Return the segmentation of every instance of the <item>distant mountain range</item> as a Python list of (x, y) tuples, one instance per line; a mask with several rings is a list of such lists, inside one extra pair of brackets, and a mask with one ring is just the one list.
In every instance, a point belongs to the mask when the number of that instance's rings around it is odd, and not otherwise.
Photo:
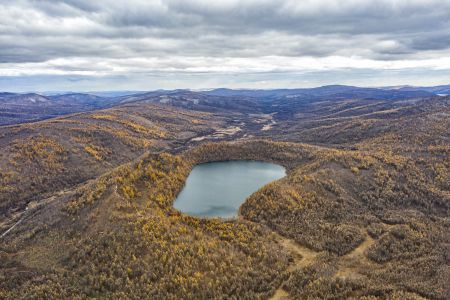
[[(437, 94), (436, 93), (418, 88), (409, 90), (380, 88), (369, 88), (339, 85), (330, 85), (314, 88), (284, 89), (262, 90), (255, 90), (247, 89), (237, 90), (222, 88), (204, 92), (205, 93), (210, 95), (229, 96), (246, 96), (253, 97), (278, 98), (288, 96), (307, 96), (322, 97), (326, 96), (337, 97), (362, 98), (392, 99), (418, 97), (424, 97)], [(443, 89), (439, 89), (440, 92)]]
[(115, 103), (106, 98), (93, 95), (78, 93), (50, 96), (46, 96), (34, 93), (21, 94), (7, 93), (0, 93), (0, 125), (6, 125), (34, 121), (45, 119), (61, 115), (84, 111), (88, 111), (101, 108), (105, 108)]
[[(20, 93), (0, 92), (0, 125), (8, 125), (45, 119), (61, 115), (98, 109), (106, 108), (121, 104), (141, 101), (167, 103), (177, 106), (187, 108), (194, 106), (204, 106), (205, 110), (213, 105), (215, 109), (239, 108), (244, 100), (246, 109), (268, 102), (278, 105), (285, 106), (288, 110), (290, 105), (295, 105), (300, 102), (310, 101), (320, 101), (336, 99), (368, 99), (391, 100), (429, 97), (450, 94), (450, 85), (446, 85), (430, 87), (414, 87), (410, 86), (370, 88), (340, 85), (329, 85), (315, 88), (283, 89), (235, 89), (221, 88), (209, 90), (197, 91), (182, 89), (175, 90), (137, 91), (112, 91), (81, 93), (65, 92), (51, 93)], [(248, 105), (251, 101), (254, 105)]]
[(441, 86), (423, 87), (408, 86), (394, 87), (388, 87), (383, 89), (391, 90), (395, 89), (401, 91), (424, 91), (429, 92), (435, 94), (442, 94), (440, 95), (446, 94), (446, 95), (450, 94), (450, 85), (439, 85)]

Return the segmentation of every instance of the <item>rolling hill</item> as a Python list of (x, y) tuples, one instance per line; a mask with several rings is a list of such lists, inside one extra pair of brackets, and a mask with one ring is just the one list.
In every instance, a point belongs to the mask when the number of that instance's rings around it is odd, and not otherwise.
[(63, 93), (43, 95), (32, 93), (21, 94), (4, 92), (0, 94), (0, 125), (9, 125), (46, 119), (62, 115), (111, 107), (131, 102), (173, 102), (182, 107), (206, 110), (215, 110), (223, 108), (232, 109), (250, 110), (260, 108), (260, 102), (266, 102), (262, 107), (275, 100), (285, 102), (285, 100), (306, 101), (314, 101), (328, 99), (364, 99), (393, 100), (426, 97), (439, 94), (445, 94), (449, 86), (443, 86), (424, 88), (407, 87), (394, 89), (366, 88), (338, 85), (314, 88), (265, 90), (234, 90), (222, 88), (206, 91), (172, 90), (161, 90), (146, 92), (121, 92)]
[[(317, 89), (267, 90), (160, 91), (110, 99), (64, 95), (43, 101), (80, 102), (87, 110), (36, 122), (0, 127), (0, 299), (56, 299), (65, 298), (136, 299), (140, 298), (169, 299), (334, 299), (449, 299), (450, 236), (449, 232), (450, 194), (450, 97), (436, 96), (433, 92), (329, 86)], [(237, 159), (259, 160), (278, 163), (287, 169), (287, 177), (265, 186), (250, 196), (241, 207), (238, 218), (226, 220), (197, 218), (180, 213), (172, 205), (193, 166), (205, 162)]]

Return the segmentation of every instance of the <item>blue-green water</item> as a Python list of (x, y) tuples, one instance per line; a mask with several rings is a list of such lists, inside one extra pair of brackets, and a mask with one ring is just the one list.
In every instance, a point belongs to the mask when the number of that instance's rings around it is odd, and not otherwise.
[(175, 208), (184, 213), (195, 216), (206, 217), (220, 217), (227, 218), (236, 216), (239, 208), (246, 198), (263, 186), (272, 181), (276, 180), (285, 176), (285, 169), (278, 165), (270, 163), (255, 161), (225, 161), (223, 162), (214, 162), (202, 164), (195, 166), (188, 177), (185, 186), (178, 196), (174, 204)]

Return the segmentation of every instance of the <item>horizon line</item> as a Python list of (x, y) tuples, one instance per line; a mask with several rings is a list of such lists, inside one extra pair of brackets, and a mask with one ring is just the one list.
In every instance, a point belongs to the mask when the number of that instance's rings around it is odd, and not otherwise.
[(63, 93), (67, 94), (74, 93), (83, 93), (87, 94), (92, 93), (127, 93), (125, 92), (141, 93), (163, 91), (190, 91), (195, 92), (210, 91), (224, 89), (238, 91), (262, 91), (285, 90), (310, 89), (335, 86), (361, 88), (386, 89), (399, 89), (408, 87), (415, 88), (429, 88), (450, 86), (450, 83), (446, 84), (430, 85), (414, 85), (406, 84), (387, 86), (364, 86), (340, 84), (330, 84), (307, 87), (287, 87), (265, 88), (235, 88), (223, 86), (208, 88), (181, 88), (165, 89), (167, 88), (145, 90), (139, 89), (130, 89), (110, 90), (106, 89), (100, 90), (47, 90), (43, 91), (37, 90), (31, 90), (18, 92), (16, 91), (0, 90), (0, 93), (27, 94), (32, 93), (40, 94), (51, 93)]

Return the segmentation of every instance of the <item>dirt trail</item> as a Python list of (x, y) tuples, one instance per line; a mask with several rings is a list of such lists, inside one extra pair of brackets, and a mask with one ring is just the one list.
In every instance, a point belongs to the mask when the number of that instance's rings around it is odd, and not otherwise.
[(4, 237), (10, 232), (17, 226), (22, 223), (27, 216), (32, 212), (33, 212), (44, 205), (48, 204), (56, 198), (56, 196), (55, 195), (48, 198), (42, 200), (38, 203), (35, 201), (30, 202), (27, 206), (25, 210), (21, 212), (21, 216), (19, 220), (12, 225), (11, 227), (0, 235), (0, 239)]
[(262, 126), (261, 131), (267, 131), (272, 129), (274, 125), (276, 125), (277, 124), (273, 117), (273, 114), (269, 114), (268, 116), (267, 114), (267, 121), (266, 121), (267, 123), (263, 125), (263, 128)]
[(0, 235), (0, 239), (2, 239), (17, 226), (23, 222), (27, 216), (44, 206), (54, 201), (60, 197), (66, 194), (70, 193), (77, 188), (82, 185), (87, 184), (93, 180), (87, 180), (86, 182), (75, 186), (76, 187), (68, 188), (64, 189), (56, 192), (51, 196), (47, 198), (36, 201), (31, 201), (27, 206), (25, 210), (20, 213), (20, 219), (11, 226), (4, 232)]
[[(368, 235), (366, 235), (365, 240), (357, 247), (347, 254), (342, 257), (341, 258), (339, 269), (335, 276), (338, 277), (348, 278), (349, 277), (360, 276), (357, 270), (361, 265), (361, 263), (371, 263), (364, 255), (365, 250), (375, 243), (375, 240)], [(287, 271), (292, 272), (298, 269), (303, 268), (313, 263), (319, 252), (314, 251), (298, 244), (292, 240), (278, 235), (280, 243), (285, 249), (293, 254), (294, 260), (292, 264), (288, 267)], [(269, 300), (284, 300), (291, 299), (289, 295), (281, 286)]]
[(375, 240), (368, 235), (366, 235), (365, 240), (357, 247), (349, 253), (342, 257), (340, 261), (339, 271), (334, 275), (337, 277), (345, 278), (361, 276), (357, 270), (360, 268), (363, 263), (370, 264), (372, 263), (366, 258), (364, 254), (365, 250), (375, 243)]
[(293, 253), (294, 257), (294, 262), (289, 266), (288, 271), (290, 272), (295, 270), (306, 266), (312, 263), (318, 253), (305, 247), (300, 245), (294, 241), (290, 239), (286, 238), (280, 236), (280, 244), (284, 246), (284, 248)]
[(233, 136), (239, 132), (243, 131), (242, 130), (241, 126), (245, 125), (244, 123), (243, 125), (237, 126), (230, 126), (225, 128), (217, 129), (216, 129), (214, 133), (208, 135), (198, 136), (190, 139), (191, 142), (199, 142), (205, 140), (218, 140), (231, 136)]
[(290, 299), (289, 296), (289, 294), (281, 288), (278, 288), (275, 293), (270, 299), (273, 300), (286, 300)]
[(357, 247), (345, 256), (345, 257), (352, 258), (359, 258), (364, 257), (364, 251), (371, 246), (375, 242), (373, 238), (368, 235), (366, 235), (365, 240)]
[[(277, 234), (280, 244), (288, 251), (292, 253), (294, 260), (288, 268), (287, 271), (292, 272), (298, 269), (303, 268), (313, 263), (315, 259), (319, 252), (316, 252), (310, 249), (300, 245), (293, 240), (284, 237)], [(281, 300), (290, 299), (289, 294), (281, 287), (276, 290), (274, 295), (269, 299), (273, 300)]]

